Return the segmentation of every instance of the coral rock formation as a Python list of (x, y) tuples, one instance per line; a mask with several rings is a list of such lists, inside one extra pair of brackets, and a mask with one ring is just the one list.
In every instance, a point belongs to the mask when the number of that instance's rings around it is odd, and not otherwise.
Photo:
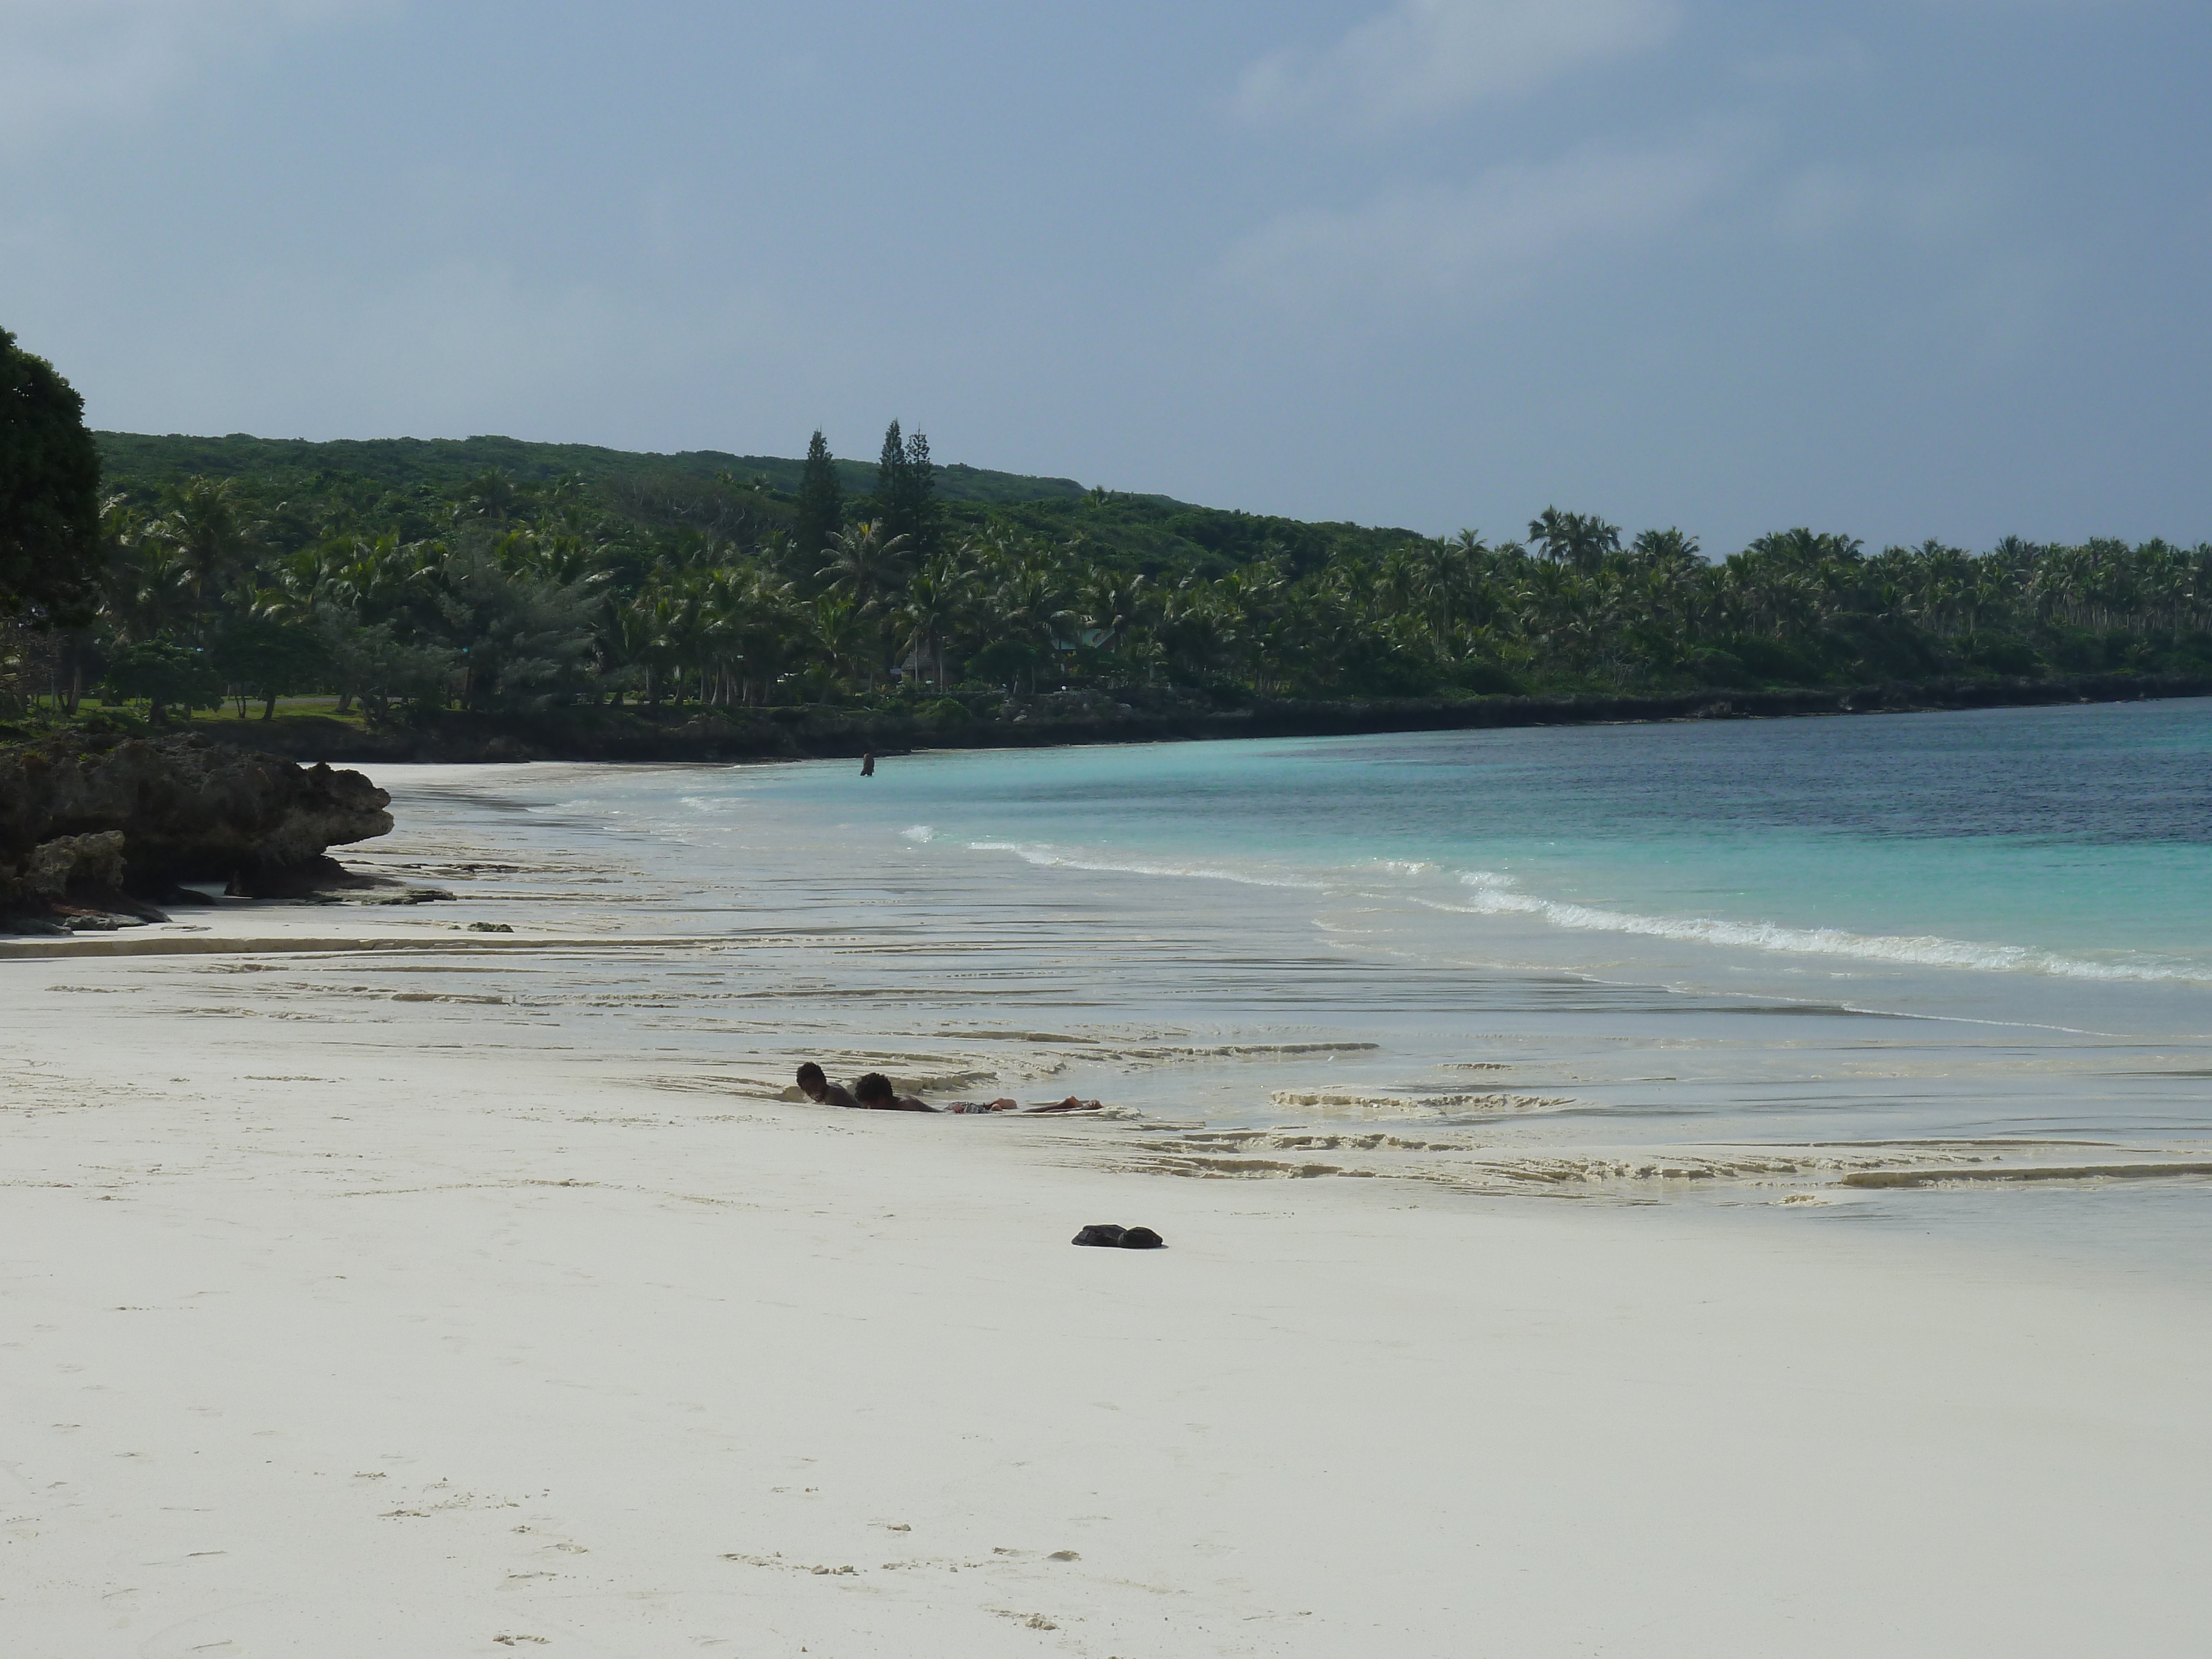
[(52, 910), (85, 896), (112, 898), (126, 915), (143, 909), (123, 898), (127, 891), (156, 897), (181, 880), (222, 880), (246, 891), (325, 867), (325, 848), (383, 836), (392, 827), (388, 795), (361, 775), (219, 745), (198, 734), (118, 741), (67, 734), (0, 751), (0, 910)]

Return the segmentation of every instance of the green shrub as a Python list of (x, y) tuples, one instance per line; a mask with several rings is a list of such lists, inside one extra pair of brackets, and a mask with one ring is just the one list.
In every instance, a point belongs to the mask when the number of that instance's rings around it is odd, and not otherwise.
[(125, 700), (143, 699), (149, 703), (149, 717), (156, 725), (164, 721), (169, 706), (218, 708), (226, 682), (222, 673), (202, 650), (159, 637), (149, 641), (118, 647), (110, 653), (103, 686), (109, 694)]

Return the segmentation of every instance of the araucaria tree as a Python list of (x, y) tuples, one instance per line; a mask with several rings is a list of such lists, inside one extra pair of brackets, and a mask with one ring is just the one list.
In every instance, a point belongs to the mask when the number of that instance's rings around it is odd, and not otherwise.
[(844, 503), (842, 489), (832, 456), (821, 430), (817, 429), (810, 441), (797, 491), (793, 542), (803, 568), (820, 555), (832, 537), (844, 527)]
[(887, 429), (878, 464), (876, 495), (878, 520), (886, 538), (902, 538), (918, 554), (934, 552), (939, 513), (935, 493), (935, 473), (927, 435), (918, 432), (902, 440), (899, 422), (893, 420)]
[(46, 360), (20, 349), (12, 333), (0, 329), (0, 617), (30, 614), (72, 625), (89, 620), (97, 601), (103, 550), (99, 497), (100, 457), (83, 420), (82, 398)]

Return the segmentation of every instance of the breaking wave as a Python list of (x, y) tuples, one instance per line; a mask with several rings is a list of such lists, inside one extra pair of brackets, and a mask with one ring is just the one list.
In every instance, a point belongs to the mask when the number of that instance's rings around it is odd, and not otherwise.
[[(1114, 853), (1034, 842), (977, 841), (965, 843), (973, 851), (1012, 854), (1035, 866), (1209, 880), (1319, 892), (1344, 892), (1391, 877), (1394, 896), (1446, 913), (1524, 917), (1565, 930), (1605, 933), (1780, 955), (1836, 957), (1881, 963), (2112, 981), (2212, 983), (2212, 972), (2193, 965), (2162, 965), (2154, 961), (2103, 961), (2021, 945), (1977, 942), (1931, 935), (1889, 935), (1691, 915), (1652, 915), (1544, 897), (1521, 890), (1510, 874), (1481, 869), (1455, 872), (1450, 898), (1407, 892), (1400, 880), (1445, 874), (1434, 863), (1377, 859), (1334, 869), (1303, 871), (1270, 863), (1249, 865)], [(937, 832), (919, 824), (902, 832), (910, 840), (934, 841)]]
[(1271, 871), (1241, 870), (1206, 864), (1109, 855), (1089, 851), (1073, 851), (1043, 843), (975, 842), (968, 844), (975, 851), (1012, 853), (1034, 866), (1112, 872), (1221, 880), (1251, 885), (1324, 891), (1337, 884), (1325, 879)]
[(1477, 870), (1459, 877), (1468, 895), (1465, 903), (1422, 901), (1436, 908), (1468, 914), (1527, 915), (1562, 928), (1604, 932), (1792, 955), (1838, 956), (1889, 963), (2117, 981), (2202, 981), (2206, 976), (2200, 971), (2095, 961), (2027, 947), (1962, 941), (1931, 935), (1869, 935), (1829, 928), (1795, 928), (1766, 922), (1740, 922), (1711, 918), (1650, 916), (1549, 899), (1518, 891), (1508, 876)]

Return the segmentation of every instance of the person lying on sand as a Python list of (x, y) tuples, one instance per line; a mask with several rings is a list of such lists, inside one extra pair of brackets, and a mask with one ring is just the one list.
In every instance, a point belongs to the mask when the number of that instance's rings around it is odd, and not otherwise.
[(930, 1112), (936, 1109), (915, 1097), (898, 1094), (884, 1073), (868, 1073), (858, 1079), (854, 1086), (854, 1093), (860, 1108), (870, 1109)]
[(1072, 1095), (1060, 1103), (1024, 1109), (1016, 1100), (1003, 1097), (988, 1103), (952, 1103), (942, 1107), (932, 1107), (915, 1096), (898, 1094), (883, 1073), (870, 1073), (856, 1081), (854, 1092), (863, 1109), (963, 1114), (1021, 1111), (1035, 1114), (1099, 1109), (1100, 1102), (1081, 1100)]
[(852, 1094), (841, 1086), (830, 1083), (820, 1066), (810, 1060), (800, 1065), (797, 1073), (797, 1085), (803, 1094), (816, 1103), (856, 1109), (861, 1104)]

